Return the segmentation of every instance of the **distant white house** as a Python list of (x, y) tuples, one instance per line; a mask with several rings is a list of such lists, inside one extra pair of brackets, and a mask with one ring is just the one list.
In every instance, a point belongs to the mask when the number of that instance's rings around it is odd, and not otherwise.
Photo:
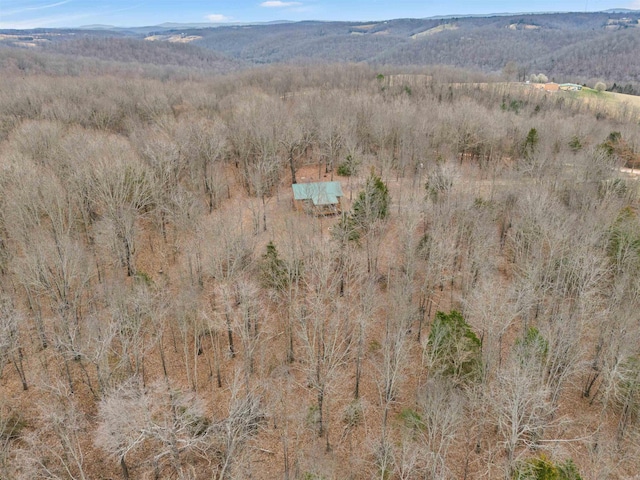
[(582, 90), (582, 85), (571, 83), (565, 83), (559, 85), (559, 89), (563, 91), (578, 91)]

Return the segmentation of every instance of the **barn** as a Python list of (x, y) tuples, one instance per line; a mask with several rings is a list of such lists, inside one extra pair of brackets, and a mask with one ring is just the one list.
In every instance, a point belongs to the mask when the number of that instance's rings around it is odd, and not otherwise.
[(534, 89), (545, 90), (543, 91), (551, 92), (555, 92), (559, 91), (559, 86), (557, 83), (551, 82), (547, 82), (549, 83), (534, 83), (530, 84)]

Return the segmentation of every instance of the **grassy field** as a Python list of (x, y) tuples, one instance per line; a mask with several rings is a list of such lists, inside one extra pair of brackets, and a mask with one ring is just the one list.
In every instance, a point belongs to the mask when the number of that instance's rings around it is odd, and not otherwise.
[[(594, 113), (601, 112), (606, 113), (620, 120), (637, 122), (640, 121), (640, 96), (635, 96), (609, 92), (601, 92), (584, 86), (581, 91), (571, 91), (547, 92), (548, 95), (558, 95), (571, 98), (575, 100), (581, 101), (588, 105), (588, 109)], [(490, 89), (507, 94), (514, 91), (527, 92), (532, 92), (531, 86), (518, 82), (493, 82), (491, 83), (453, 83), (450, 85), (457, 88), (470, 86), (486, 90)]]
[(640, 97), (636, 96), (610, 92), (602, 92), (586, 87), (577, 92), (568, 92), (568, 94), (575, 98), (581, 99), (609, 113), (616, 114), (622, 114), (624, 118), (640, 120)]
[(613, 97), (617, 103), (622, 104), (627, 104), (633, 108), (640, 109), (640, 96), (631, 95), (616, 93), (607, 92), (607, 94)]

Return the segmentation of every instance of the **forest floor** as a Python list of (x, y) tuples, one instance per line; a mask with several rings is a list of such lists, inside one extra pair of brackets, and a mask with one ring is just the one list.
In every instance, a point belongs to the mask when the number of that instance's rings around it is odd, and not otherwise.
[[(36, 457), (37, 445), (55, 447), (57, 434), (50, 427), (52, 416), (78, 412), (78, 451), (83, 453), (88, 478), (119, 478), (117, 458), (102, 450), (97, 439), (102, 401), (132, 372), (139, 377), (149, 398), (162, 400), (169, 388), (202, 401), (205, 417), (218, 426), (230, 415), (233, 392), (245, 390), (262, 398), (263, 417), (255, 436), (246, 434), (248, 447), (234, 456), (234, 478), (369, 479), (378, 471), (382, 440), (393, 446), (399, 465), (410, 465), (413, 455), (425, 455), (424, 426), (416, 425), (423, 395), (432, 376), (427, 366), (425, 336), (437, 311), (460, 310), (483, 342), (488, 364), (506, 362), (525, 324), (510, 291), (518, 268), (530, 267), (511, 258), (528, 215), (545, 228), (541, 248), (531, 254), (532, 264), (556, 266), (570, 254), (546, 258), (548, 246), (571, 250), (580, 234), (556, 235), (555, 213), (591, 194), (581, 176), (593, 159), (569, 150), (568, 139), (579, 133), (587, 145), (597, 146), (619, 123), (595, 117), (597, 105), (563, 100), (570, 94), (522, 94), (523, 84), (458, 84), (462, 94), (485, 90), (502, 128), (492, 129), (522, 135), (533, 127), (539, 128), (541, 152), (561, 151), (557, 165), (535, 164), (523, 172), (510, 147), (501, 147), (488, 166), (455, 153), (455, 135), (443, 136), (448, 160), (435, 164), (440, 155), (417, 146), (424, 163), (396, 163), (393, 150), (359, 154), (357, 175), (345, 178), (327, 170), (320, 151), (311, 147), (296, 172), (297, 182), (340, 181), (343, 190), (342, 211), (349, 212), (371, 173), (381, 178), (390, 193), (389, 215), (356, 245), (337, 245), (334, 228), (342, 216), (312, 216), (294, 209), (290, 173), (283, 161), (272, 197), (249, 197), (240, 171), (230, 163), (216, 172), (224, 178), (220, 206), (206, 214), (203, 205), (194, 218), (177, 217), (161, 229), (157, 215), (141, 215), (136, 226), (136, 275), (128, 278), (119, 262), (100, 258), (108, 250), (99, 236), (93, 253), (97, 269), (92, 275), (82, 327), (85, 357), (71, 358), (61, 347), (39, 348), (32, 321), (25, 323), (24, 367), (30, 384), (27, 393), (9, 364), (0, 380), (0, 409), (4, 400), (28, 420), (18, 454)], [(582, 395), (589, 349), (598, 342), (597, 319), (584, 314), (584, 354), (567, 381), (538, 446), (517, 452), (522, 456), (551, 451), (556, 458), (574, 458), (588, 480), (623, 479), (606, 473), (609, 466), (620, 474), (638, 471), (634, 454), (616, 456), (617, 416), (599, 401)], [(505, 368), (494, 368), (485, 386), (469, 389), (464, 434), (450, 433), (452, 445), (447, 455), (450, 478), (504, 478), (505, 452), (498, 409), (493, 406), (502, 397), (497, 374), (515, 386), (518, 378)], [(303, 259), (301, 284), (288, 292), (264, 284), (264, 261), (270, 241), (284, 258)], [(134, 450), (127, 458), (133, 478), (151, 478), (152, 445)], [(218, 453), (206, 451), (201, 462), (184, 457), (195, 478), (214, 478)], [(442, 105), (433, 98), (434, 116), (457, 132), (455, 103)], [(42, 318), (54, 339), (58, 322), (54, 306), (42, 293)], [(97, 352), (101, 324), (113, 330), (115, 338), (103, 363)], [(21, 282), (12, 280), (6, 286), (30, 321), (32, 316)], [(409, 95), (399, 89), (397, 97), (382, 98), (398, 108), (380, 127), (409, 108)], [(451, 183), (439, 193), (427, 195), (426, 182), (439, 171)], [(396, 369), (395, 395), (384, 403), (385, 368)], [(110, 368), (104, 392), (94, 392), (102, 366)], [(140, 333), (117, 319), (130, 316), (144, 326)], [(505, 96), (522, 104), (520, 112), (502, 108)], [(549, 112), (557, 98), (567, 116), (555, 118)], [(316, 108), (314, 93), (303, 89), (299, 99)], [(585, 272), (596, 248), (585, 242)], [(383, 469), (379, 478), (417, 478), (400, 472), (388, 475)], [(349, 338), (348, 346), (331, 348), (333, 338)], [(320, 400), (315, 378), (322, 375), (326, 387)], [(578, 226), (598, 213), (591, 209), (574, 222)], [(475, 111), (462, 102), (460, 122)], [(599, 174), (614, 176), (615, 168), (605, 162)], [(510, 228), (505, 249), (499, 238), (508, 222)], [(578, 121), (591, 122), (593, 130), (576, 128)], [(212, 472), (194, 470), (208, 461)], [(420, 138), (437, 134), (425, 128), (415, 141)], [(523, 269), (521, 289), (530, 289)], [(410, 123), (431, 116), (427, 109)], [(554, 167), (554, 175), (542, 176), (545, 168)], [(308, 340), (322, 331), (322, 342)], [(478, 115), (478, 125), (493, 117)], [(424, 243), (433, 253), (425, 260)], [(521, 201), (522, 213), (512, 209)], [(550, 204), (548, 212), (536, 206)], [(537, 102), (545, 107), (538, 116)], [(455, 409), (433, 408), (445, 413)]]
[[(276, 479), (283, 471), (285, 445), (289, 450), (294, 478), (316, 478), (316, 472), (333, 472), (331, 478), (341, 478), (341, 468), (349, 464), (351, 479), (365, 479), (371, 468), (361, 450), (374, 451), (382, 431), (378, 369), (381, 352), (377, 339), (383, 338), (385, 307), (368, 326), (360, 400), (362, 420), (358, 426), (351, 426), (343, 419), (355, 401), (345, 392), (351, 391), (353, 372), (351, 368), (341, 368), (327, 393), (325, 419), (329, 433), (324, 439), (317, 436), (313, 422), (315, 399), (313, 390), (307, 386), (308, 374), (303, 345), (296, 341), (296, 361), (290, 364), (283, 361), (284, 343), (282, 314), (275, 312), (268, 301), (261, 306), (267, 310), (261, 334), (272, 341), (258, 347), (256, 354), (256, 372), (271, 410), (259, 435), (251, 441), (251, 454), (244, 458), (247, 466), (239, 468), (239, 475), (246, 473), (257, 479)], [(243, 359), (243, 347), (239, 344), (236, 358), (226, 357), (220, 362), (223, 388), (217, 387), (212, 365), (216, 363), (213, 342), (205, 345), (203, 354), (190, 359), (191, 345), (181, 345), (174, 335), (168, 335), (146, 351), (144, 375), (150, 385), (159, 383), (162, 376), (160, 348), (166, 351), (166, 366), (170, 377), (186, 390), (197, 391), (215, 417), (222, 416)], [(576, 384), (563, 398), (556, 423), (552, 429), (558, 438), (577, 438), (570, 448), (559, 443), (562, 452), (587, 465), (600, 459), (588, 449), (594, 420), (600, 414), (598, 407), (579, 397), (577, 379)], [(285, 176), (279, 185), (277, 195), (266, 206), (268, 230), (257, 232), (255, 247), (257, 259), (270, 239), (278, 243), (286, 233), (287, 219), (294, 221), (297, 229), (312, 228), (326, 240), (332, 238), (330, 229), (340, 217), (314, 217), (294, 212), (290, 179)], [(149, 229), (140, 234), (138, 261), (140, 269), (148, 273), (154, 282), (173, 291), (187, 271), (184, 258), (172, 254), (170, 246)], [(406, 416), (412, 412), (416, 402), (409, 392), (415, 392), (426, 380), (425, 370), (421, 367), (421, 348), (414, 331), (407, 345), (408, 365), (414, 366), (405, 372), (399, 395), (390, 409), (390, 423), (396, 432), (405, 431)], [(392, 199), (391, 210), (407, 212), (416, 208), (424, 194), (423, 181), (398, 177), (390, 170), (379, 172), (387, 183)], [(456, 477), (480, 478), (486, 465), (485, 453), (474, 453), (473, 445), (482, 433), (470, 431), (469, 436), (455, 443), (451, 453)], [(340, 181), (345, 195), (342, 208), (348, 211), (352, 199), (364, 186), (364, 176), (349, 178), (327, 173), (323, 164), (302, 165), (295, 173), (299, 182)], [(23, 407), (28, 418), (37, 418), (46, 398), (38, 387), (22, 393), (17, 376), (8, 371), (3, 380), (2, 387), (8, 400)], [(466, 163), (456, 166), (456, 189), (465, 195), (489, 198), (496, 185), (494, 181), (481, 178), (476, 170)], [(92, 478), (114, 478), (117, 471), (114, 458), (104, 456), (93, 444), (91, 435), (81, 442)], [(229, 215), (240, 214), (248, 230), (261, 208), (259, 199), (249, 198), (237, 184), (224, 208)], [(380, 260), (378, 268), (382, 275), (396, 267), (394, 254), (403, 225), (390, 222), (384, 239), (379, 246)], [(87, 416), (90, 427), (95, 428), (97, 403), (84, 384), (79, 382), (73, 396)], [(434, 309), (446, 311), (457, 306), (457, 292), (446, 287), (433, 299)], [(134, 479), (143, 468), (135, 462), (141, 458), (132, 455), (130, 468)], [(483, 445), (498, 444), (495, 435), (484, 433)], [(31, 355), (29, 371), (34, 372), (37, 368)], [(498, 475), (498, 467), (491, 467), (488, 475)], [(615, 431), (615, 425), (607, 425), (606, 432), (599, 435)], [(55, 361), (49, 364), (52, 369), (63, 368)], [(185, 370), (193, 369), (189, 375), (182, 375)], [(502, 461), (495, 457), (496, 466)], [(224, 344), (223, 338), (214, 340)]]

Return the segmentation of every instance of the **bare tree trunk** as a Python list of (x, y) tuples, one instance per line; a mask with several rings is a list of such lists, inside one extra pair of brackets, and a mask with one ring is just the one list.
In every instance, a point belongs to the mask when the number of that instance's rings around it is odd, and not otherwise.
[(212, 346), (214, 353), (214, 359), (216, 372), (216, 376), (217, 384), (218, 388), (222, 388), (221, 373), (220, 362), (221, 364), (220, 355), (220, 347), (218, 333), (219, 332), (215, 331), (212, 338)]
[(266, 207), (265, 196), (263, 193), (262, 197), (263, 215), (263, 231), (265, 232), (267, 231), (266, 212)]
[(285, 328), (287, 336), (287, 363), (292, 363), (295, 361), (294, 348), (294, 329), (292, 324), (291, 313), (291, 308), (289, 308), (288, 316)]
[(129, 241), (129, 239), (125, 237), (123, 240), (125, 251), (125, 259), (127, 270), (127, 276), (133, 276), (137, 273), (133, 262), (133, 250), (132, 246)]
[(120, 460), (120, 465), (122, 473), (123, 479), (125, 480), (129, 480), (129, 472), (124, 456), (122, 456)]
[(36, 328), (40, 342), (41, 349), (46, 349), (48, 345), (48, 341), (46, 335), (43, 322), (42, 317), (41, 309), (39, 301), (35, 298), (35, 303), (29, 288), (25, 288), (30, 309), (34, 311), (33, 317)]
[(296, 173), (294, 161), (294, 156), (292, 152), (289, 152), (288, 159), (289, 164), (292, 178), (292, 184), (296, 184), (297, 182), (296, 177)]
[[(321, 437), (323, 436), (324, 432), (323, 416), (324, 388), (320, 387), (317, 392), (318, 412), (318, 436)], [(319, 371), (320, 367), (318, 362), (318, 371)], [(320, 377), (319, 372), (317, 376)], [(320, 379), (318, 377), (318, 381), (320, 381)]]
[(18, 346), (17, 360), (15, 354), (12, 354), (11, 357), (12, 362), (20, 378), (22, 385), (23, 391), (28, 391), (28, 386), (24, 370), (23, 363), (23, 355), (22, 348)]
[(355, 389), (354, 390), (354, 399), (358, 400), (360, 395), (359, 388), (360, 390), (361, 370), (361, 365), (363, 353), (364, 339), (364, 331), (363, 326), (361, 321), (359, 325), (358, 340), (358, 345), (356, 359)]
[(235, 351), (233, 341), (233, 334), (230, 315), (227, 311), (225, 314), (226, 321), (229, 345), (229, 351), (232, 358), (235, 358)]

